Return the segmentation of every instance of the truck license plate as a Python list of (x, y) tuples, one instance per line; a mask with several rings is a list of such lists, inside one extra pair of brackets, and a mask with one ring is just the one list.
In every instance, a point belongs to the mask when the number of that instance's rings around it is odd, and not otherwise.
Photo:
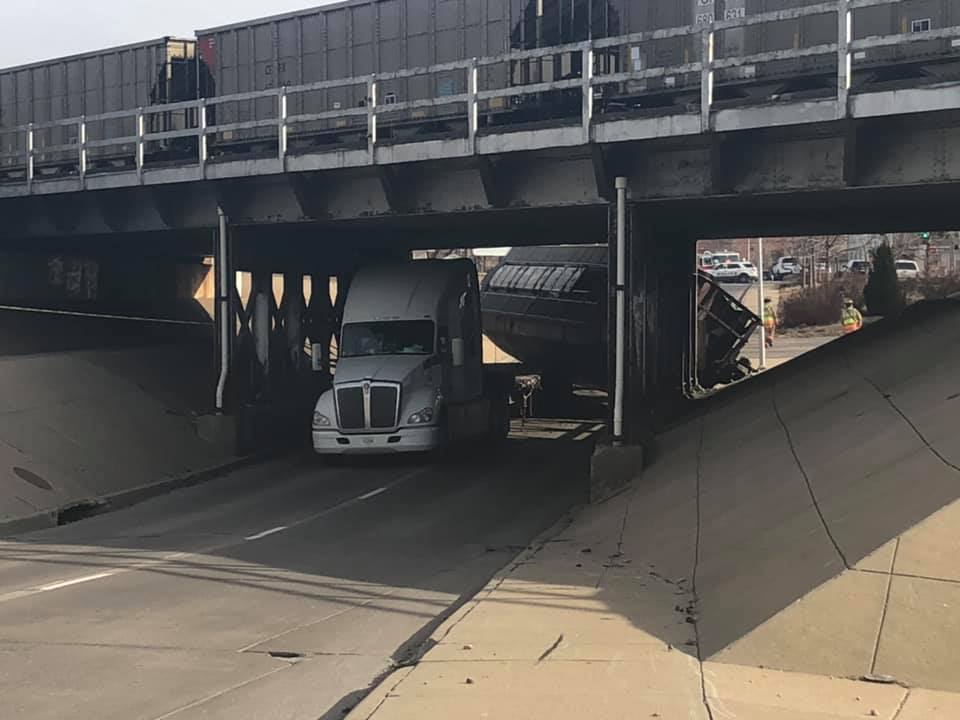
[(363, 443), (366, 445), (373, 445), (374, 443), (374, 438), (363, 438)]

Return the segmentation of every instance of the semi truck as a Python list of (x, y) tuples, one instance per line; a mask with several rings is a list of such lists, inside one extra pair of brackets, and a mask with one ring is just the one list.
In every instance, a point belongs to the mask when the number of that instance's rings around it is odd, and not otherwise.
[(509, 431), (509, 394), (513, 378), (507, 367), (483, 366), (479, 284), (475, 265), (470, 260), (425, 260), (361, 267), (351, 281), (344, 308), (333, 386), (317, 399), (312, 423), (312, 436), (315, 453), (330, 456), (372, 453), (392, 453), (435, 450), (465, 439), (503, 439)]

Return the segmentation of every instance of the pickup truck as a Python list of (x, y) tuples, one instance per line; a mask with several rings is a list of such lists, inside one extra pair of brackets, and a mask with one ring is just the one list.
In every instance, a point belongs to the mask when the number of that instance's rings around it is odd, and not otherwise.
[(423, 260), (359, 268), (346, 295), (333, 387), (322, 394), (316, 403), (311, 427), (314, 452), (325, 455), (430, 451), (460, 440), (472, 438), (505, 438), (509, 430), (509, 393), (514, 377), (483, 366), (479, 284), (475, 266), (470, 260)]

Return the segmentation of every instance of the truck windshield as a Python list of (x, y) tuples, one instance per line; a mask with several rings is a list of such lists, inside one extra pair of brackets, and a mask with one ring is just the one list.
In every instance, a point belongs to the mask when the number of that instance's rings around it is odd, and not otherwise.
[(429, 320), (414, 320), (412, 321), (388, 321), (349, 323), (343, 326), (341, 338), (340, 357), (348, 357), (378, 355), (398, 355), (403, 354), (428, 355), (433, 353), (434, 343), (434, 323)]

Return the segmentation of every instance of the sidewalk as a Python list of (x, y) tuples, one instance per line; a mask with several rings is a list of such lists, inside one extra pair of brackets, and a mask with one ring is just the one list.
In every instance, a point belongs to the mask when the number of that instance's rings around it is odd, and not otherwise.
[(955, 373), (960, 356), (960, 314), (953, 309), (921, 320), (896, 333), (866, 333), (743, 386), (709, 405), (707, 414), (659, 438), (655, 459), (633, 490), (580, 512), (571, 524), (519, 558), (433, 634), (434, 644), (415, 667), (397, 670), (348, 716), (353, 720), (448, 718), (611, 718), (821, 720), (873, 717), (900, 720), (948, 720), (960, 717), (960, 519), (960, 450), (954, 438), (960, 419)]

